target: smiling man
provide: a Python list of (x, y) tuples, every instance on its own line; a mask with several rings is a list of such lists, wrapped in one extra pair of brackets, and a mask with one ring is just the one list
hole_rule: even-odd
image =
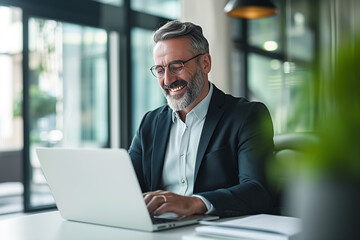
[[(171, 109), (178, 112), (182, 120), (185, 122), (186, 114), (190, 112), (194, 106), (207, 96), (209, 90), (209, 86), (207, 76), (211, 67), (211, 59), (209, 53), (208, 46), (206, 43), (207, 49), (202, 53), (198, 53), (190, 48), (190, 40), (185, 36), (161, 41), (155, 40), (157, 43), (154, 49), (154, 58), (155, 62), (161, 65), (154, 65), (151, 69), (154, 76), (157, 77), (161, 87)], [(202, 63), (202, 67), (193, 68), (200, 62)], [(188, 59), (184, 61), (179, 59)], [(183, 51), (187, 48), (187, 52)], [(170, 59), (178, 59), (173, 61)]]
[(270, 212), (274, 204), (274, 197), (267, 183), (264, 164), (272, 157), (273, 147), (273, 129), (270, 115), (264, 104), (257, 102), (250, 102), (244, 98), (237, 98), (225, 94), (209, 81), (208, 76), (211, 69), (211, 59), (208, 42), (203, 35), (201, 27), (189, 22), (171, 21), (156, 31), (153, 37), (155, 44), (153, 51), (155, 65), (150, 68), (151, 72), (157, 79), (167, 101), (166, 105), (147, 113), (143, 119), (129, 149), (130, 154), (149, 212), (153, 215), (160, 215), (167, 212), (172, 212), (182, 216), (197, 214), (212, 214), (222, 216), (234, 216)]

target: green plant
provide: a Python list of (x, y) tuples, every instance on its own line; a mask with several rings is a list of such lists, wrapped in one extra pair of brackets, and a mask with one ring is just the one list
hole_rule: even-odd
[[(50, 95), (46, 92), (39, 89), (36, 85), (32, 85), (29, 90), (30, 102), (29, 101), (30, 111), (30, 116), (32, 121), (56, 112), (56, 97), (54, 97)], [(21, 92), (16, 96), (14, 100), (13, 115), (15, 117), (21, 117), (22, 115), (22, 105), (23, 99), (22, 97), (23, 93)]]
[(323, 116), (319, 122), (318, 129), (320, 144), (309, 148), (304, 159), (304, 168), (306, 173), (312, 176), (330, 176), (334, 178), (339, 178), (360, 179), (360, 82), (359, 78), (360, 74), (360, 70), (359, 66), (360, 58), (359, 52), (360, 48), (360, 38), (354, 43), (344, 44), (339, 48), (338, 57), (333, 69), (328, 70), (333, 71), (332, 78), (328, 80), (330, 94), (319, 96), (319, 100), (325, 102), (330, 103), (331, 109), (328, 110), (326, 116)]

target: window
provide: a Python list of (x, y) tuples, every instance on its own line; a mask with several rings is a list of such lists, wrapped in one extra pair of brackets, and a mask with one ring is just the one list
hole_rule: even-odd
[(115, 6), (119, 6), (123, 5), (123, 1), (125, 0), (92, 0), (95, 1), (102, 3), (111, 5)]
[(248, 41), (250, 45), (267, 51), (277, 52), (281, 52), (283, 50), (283, 46), (281, 32), (281, 15), (275, 15), (267, 18), (255, 19), (248, 21), (249, 27)]
[[(145, 112), (164, 104), (165, 100), (156, 79), (150, 74), (149, 67), (153, 65), (151, 36), (153, 31), (165, 22), (179, 16), (179, 1), (109, 0), (74, 1), (70, 0), (40, 2), (31, 0), (7, 1), (0, 0), (0, 166), (0, 214), (12, 211), (30, 211), (54, 207), (54, 201), (41, 171), (35, 151), (36, 147), (79, 147), (92, 148), (117, 147), (128, 148), (136, 128)], [(119, 16), (120, 21), (113, 21), (112, 16)]]
[(21, 9), (0, 6), (0, 89), (0, 100), (1, 104), (0, 113), (0, 150), (21, 149), (23, 145), (21, 100), (22, 86), (22, 28)]
[[(293, 63), (270, 58), (256, 54), (249, 54), (249, 88), (250, 98), (254, 100), (259, 100), (266, 103), (272, 116), (274, 126), (275, 134), (294, 132), (303, 132), (311, 130), (313, 115), (313, 111), (308, 111), (314, 109), (312, 105), (314, 102), (314, 90), (311, 84), (311, 74), (309, 70), (305, 68), (302, 69)], [(304, 93), (309, 93), (305, 98)]]
[[(142, 0), (131, 0), (130, 5), (131, 9), (144, 14), (133, 13), (140, 19), (135, 22), (147, 23), (154, 22), (154, 25), (150, 26), (134, 26), (131, 30), (131, 84), (131, 123), (130, 138), (132, 139), (139, 125), (142, 118), (146, 112), (154, 109), (166, 103), (166, 101), (156, 78), (151, 73), (149, 69), (154, 64), (152, 52), (154, 46), (152, 38), (153, 31), (163, 24), (171, 19), (177, 19), (180, 15), (180, 1), (176, 0), (152, 0), (148, 1)], [(156, 15), (150, 17), (146, 14)], [(163, 18), (169, 18), (164, 20)]]
[(141, 0), (133, 0), (131, 1), (130, 1), (132, 9), (141, 12), (143, 12), (161, 17), (163, 17), (173, 19), (179, 18), (180, 14), (179, 10), (180, 8), (180, 2), (177, 0), (145, 0), (147, 1)]
[(29, 58), (30, 80), (29, 92), (30, 126), (30, 160), (32, 169), (31, 182), (31, 205), (35, 206), (53, 203), (52, 197), (42, 174), (35, 150), (38, 147), (106, 147), (108, 143), (108, 115), (107, 46), (107, 34), (105, 30), (38, 18), (29, 18)]
[(23, 85), (22, 68), (22, 29), (22, 13), (21, 9), (13, 7), (6, 7), (0, 6), (0, 104), (0, 197), (0, 214), (11, 212), (15, 212), (23, 210), (23, 192), (24, 190), (22, 182), (22, 151), (24, 138), (23, 137), (22, 98)]
[(138, 127), (142, 118), (146, 112), (152, 110), (165, 104), (165, 98), (158, 83), (158, 81), (151, 73), (149, 69), (154, 64), (152, 54), (152, 31), (140, 29), (141, 28), (134, 28), (132, 32), (132, 55), (133, 59), (132, 64), (132, 72), (134, 81), (132, 83), (132, 97), (133, 109), (132, 113), (133, 124), (132, 135), (134, 135), (136, 130)]
[[(251, 100), (259, 100), (265, 103), (270, 111), (274, 125), (275, 134), (294, 132), (312, 131), (314, 126), (315, 119), (315, 113), (314, 82), (311, 81), (312, 77), (311, 68), (315, 63), (315, 30), (312, 23), (313, 7), (313, 2), (308, 0), (292, 0), (288, 1), (278, 0), (274, 3), (278, 6), (279, 11), (278, 15), (266, 18), (247, 20), (236, 20), (234, 26), (241, 25), (242, 33), (233, 36), (236, 48), (234, 52), (240, 59), (243, 66), (233, 66), (233, 75), (240, 75), (237, 80), (243, 84), (245, 96)], [(233, 90), (235, 95), (239, 94)]]

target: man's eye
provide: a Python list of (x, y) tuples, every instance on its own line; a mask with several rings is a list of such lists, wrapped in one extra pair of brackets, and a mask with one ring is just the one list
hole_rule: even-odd
[(157, 67), (156, 70), (157, 73), (160, 74), (164, 73), (165, 69), (164, 71), (164, 68), (160, 67)]
[(182, 64), (173, 64), (175, 65), (171, 65), (171, 70), (174, 72), (178, 72), (182, 70), (183, 66)]

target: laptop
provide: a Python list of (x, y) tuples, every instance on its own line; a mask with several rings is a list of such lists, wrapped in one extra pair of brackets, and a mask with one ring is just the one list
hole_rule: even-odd
[[(67, 220), (125, 228), (147, 231), (155, 231), (178, 227), (197, 223), (203, 220), (214, 220), (219, 218), (216, 216), (200, 215), (183, 218), (173, 218), (169, 219), (159, 218), (152, 218), (148, 211), (128, 152), (124, 149), (81, 149), (59, 148), (37, 148), (36, 150), (39, 161), (45, 177), (50, 188), (60, 213), (63, 218)], [(156, 223), (152, 221), (160, 221), (160, 223)]]

